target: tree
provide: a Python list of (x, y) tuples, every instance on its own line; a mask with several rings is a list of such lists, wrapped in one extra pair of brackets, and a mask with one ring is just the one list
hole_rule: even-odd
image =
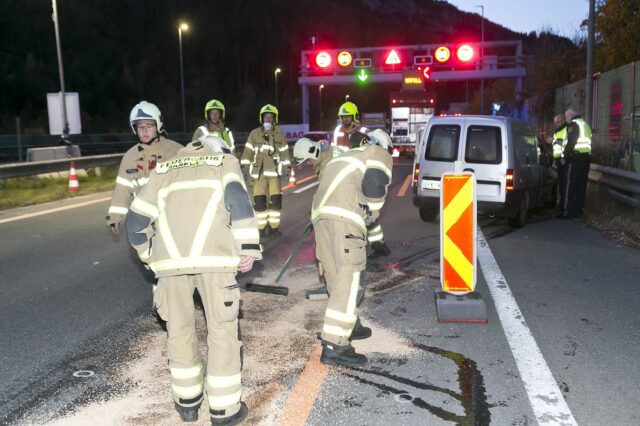
[(596, 14), (596, 31), (598, 39), (596, 53), (596, 70), (604, 72), (640, 59), (640, 2), (636, 0), (608, 0), (599, 4)]

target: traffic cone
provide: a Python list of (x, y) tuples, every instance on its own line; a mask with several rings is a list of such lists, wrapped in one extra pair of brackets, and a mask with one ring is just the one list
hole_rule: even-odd
[(291, 169), (289, 180), (289, 184), (295, 187), (296, 185), (297, 187), (297, 183), (295, 175), (295, 171), (293, 167)]
[(68, 189), (71, 191), (76, 192), (80, 190), (79, 182), (76, 173), (74, 162), (70, 162), (70, 166), (69, 179)]

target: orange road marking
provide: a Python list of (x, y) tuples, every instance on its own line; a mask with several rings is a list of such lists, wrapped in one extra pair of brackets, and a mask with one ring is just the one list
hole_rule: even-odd
[(322, 384), (329, 369), (330, 368), (320, 362), (321, 346), (318, 347), (309, 358), (300, 375), (284, 406), (284, 408), (277, 420), (277, 425), (292, 426), (304, 426), (313, 407), (319, 393)]
[[(301, 179), (297, 181), (297, 185), (298, 185), (312, 179), (316, 178), (316, 177), (315, 173), (314, 175)], [(282, 186), (282, 190), (286, 190), (294, 187), (294, 185), (290, 183), (283, 187)]]
[(398, 197), (403, 197), (405, 194), (411, 181), (411, 174), (410, 174), (406, 176), (405, 180), (398, 193), (397, 194)]

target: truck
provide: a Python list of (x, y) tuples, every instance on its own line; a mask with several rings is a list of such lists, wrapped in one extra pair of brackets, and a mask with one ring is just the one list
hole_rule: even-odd
[(419, 131), (426, 126), (430, 118), (435, 114), (436, 106), (436, 99), (434, 94), (425, 90), (401, 90), (391, 92), (389, 97), (391, 122), (390, 125), (390, 135), (392, 139), (394, 148), (402, 155), (406, 155), (413, 156)]

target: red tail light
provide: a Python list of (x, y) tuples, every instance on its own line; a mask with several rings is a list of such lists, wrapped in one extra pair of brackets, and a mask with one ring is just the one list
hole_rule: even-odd
[(507, 169), (506, 178), (506, 190), (509, 191), (513, 190), (514, 188), (514, 178), (513, 169)]
[(419, 176), (419, 166), (417, 163), (415, 166), (412, 184), (414, 188), (417, 188), (418, 184)]

